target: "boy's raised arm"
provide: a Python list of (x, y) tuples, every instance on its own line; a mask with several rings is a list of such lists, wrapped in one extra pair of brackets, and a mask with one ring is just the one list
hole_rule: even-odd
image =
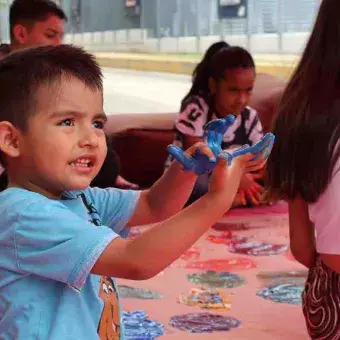
[[(135, 212), (128, 224), (130, 226), (154, 223), (164, 220), (180, 211), (188, 200), (194, 186), (197, 176), (194, 172), (186, 172), (182, 170), (182, 165), (175, 161), (173, 161), (169, 168), (157, 182), (149, 189), (142, 192)], [(205, 143), (198, 143), (192, 147), (187, 151), (190, 156), (198, 148), (204, 153), (214, 158), (214, 156), (211, 151)]]
[(247, 162), (252, 156), (248, 154), (238, 157), (232, 161), (232, 165), (228, 168), (225, 160), (220, 159), (219, 162), (212, 175), (212, 182), (208, 193), (191, 205), (182, 211), (164, 221), (157, 224), (150, 230), (133, 240), (126, 240), (118, 238), (112, 241), (99, 258), (92, 270), (94, 274), (111, 276), (120, 278), (135, 279), (147, 279), (155, 275), (175, 260), (194, 243), (230, 208), (239, 185), (240, 179), (244, 171)]

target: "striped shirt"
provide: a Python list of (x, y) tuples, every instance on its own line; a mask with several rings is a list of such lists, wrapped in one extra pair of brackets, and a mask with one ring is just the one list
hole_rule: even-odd
[[(175, 132), (175, 137), (173, 143), (183, 149), (184, 140), (185, 136), (198, 137), (204, 137), (204, 127), (206, 123), (218, 118), (218, 116), (214, 111), (213, 107), (208, 105), (208, 101), (200, 96), (195, 95), (189, 97), (183, 101), (180, 112), (176, 119), (174, 128)], [(222, 150), (234, 149), (246, 144), (252, 145), (259, 141), (263, 136), (263, 129), (257, 111), (250, 107), (246, 107), (236, 118), (234, 124), (230, 127), (228, 129), (224, 135), (222, 145)], [(170, 156), (166, 162), (166, 169), (170, 164), (172, 159)]]

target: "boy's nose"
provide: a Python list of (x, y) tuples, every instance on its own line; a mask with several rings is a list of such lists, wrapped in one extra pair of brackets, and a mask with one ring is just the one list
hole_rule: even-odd
[(92, 130), (94, 129), (90, 129), (86, 131), (83, 131), (79, 139), (79, 145), (80, 147), (97, 148), (99, 144), (99, 142), (97, 134)]

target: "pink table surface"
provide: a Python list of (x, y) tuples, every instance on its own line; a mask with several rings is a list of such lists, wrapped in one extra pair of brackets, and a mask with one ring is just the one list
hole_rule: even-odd
[[(273, 256), (247, 256), (229, 253), (226, 245), (210, 243), (207, 239), (207, 235), (218, 235), (222, 232), (211, 229), (194, 245), (200, 249), (200, 260), (239, 258), (248, 258), (256, 262), (259, 267), (252, 269), (230, 271), (243, 277), (248, 283), (236, 288), (223, 290), (231, 301), (232, 307), (230, 311), (217, 313), (213, 311), (178, 304), (177, 299), (181, 293), (189, 293), (191, 288), (198, 287), (188, 281), (185, 275), (200, 271), (185, 268), (187, 261), (179, 259), (157, 276), (146, 281), (117, 280), (121, 284), (152, 290), (162, 294), (165, 298), (157, 300), (123, 299), (123, 308), (128, 311), (143, 310), (147, 312), (150, 318), (164, 324), (166, 334), (158, 339), (184, 339), (202, 340), (207, 339), (262, 339), (289, 340), (308, 339), (300, 305), (293, 305), (269, 301), (257, 296), (255, 292), (269, 284), (257, 278), (257, 273), (264, 272), (299, 270), (304, 270), (302, 266), (290, 258), (289, 252)], [(227, 226), (233, 223), (246, 223), (249, 229), (232, 232), (234, 236), (245, 236), (254, 241), (264, 241), (281, 244), (288, 244), (288, 225), (287, 206), (280, 203), (272, 207), (266, 207), (247, 209), (234, 209), (219, 222)], [(241, 326), (228, 332), (220, 332), (193, 334), (175, 329), (168, 325), (170, 316), (197, 312), (210, 312), (234, 317), (241, 321)]]

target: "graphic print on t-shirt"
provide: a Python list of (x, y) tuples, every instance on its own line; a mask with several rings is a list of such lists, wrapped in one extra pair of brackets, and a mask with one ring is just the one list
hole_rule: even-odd
[(119, 305), (118, 294), (112, 279), (108, 277), (101, 277), (99, 296), (104, 302), (104, 308), (100, 320), (98, 328), (98, 335), (101, 340), (119, 340), (121, 331), (120, 328), (120, 320)]
[[(104, 301), (104, 307), (99, 322), (98, 329), (98, 333), (100, 340), (119, 340), (121, 332), (120, 323), (120, 313), (118, 293), (114, 281), (110, 277), (106, 277), (102, 276), (100, 280), (99, 297)], [(88, 199), (84, 193), (80, 195), (80, 196), (90, 216), (90, 222), (97, 226), (101, 226), (102, 224), (98, 211)]]

